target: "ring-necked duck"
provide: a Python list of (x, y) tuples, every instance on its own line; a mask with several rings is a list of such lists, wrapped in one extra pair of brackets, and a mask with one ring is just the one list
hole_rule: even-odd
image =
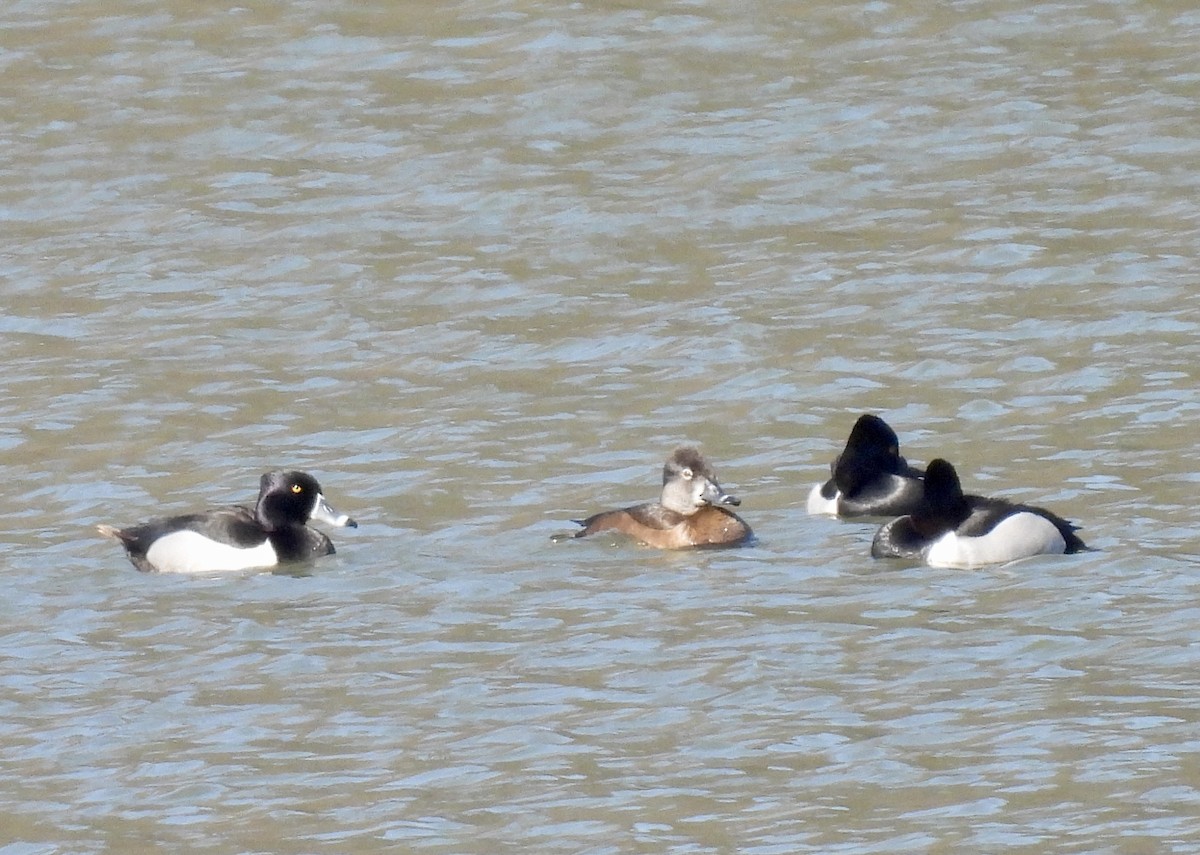
[(652, 547), (670, 549), (697, 546), (731, 546), (744, 543), (752, 537), (751, 529), (742, 519), (722, 506), (738, 506), (740, 501), (722, 489), (711, 466), (695, 448), (683, 447), (675, 450), (664, 466), (662, 491), (659, 501), (600, 513), (576, 522), (584, 527), (574, 537), (582, 537), (609, 530), (618, 531)]
[(196, 573), (266, 568), (282, 563), (303, 561), (333, 553), (335, 549), (328, 536), (306, 525), (312, 519), (336, 526), (356, 527), (357, 523), (347, 515), (337, 513), (324, 498), (319, 484), (310, 474), (294, 471), (277, 471), (264, 474), (261, 479), (259, 496), (255, 507), (233, 506), (211, 509), (204, 512), (154, 520), (144, 524), (122, 529), (107, 525), (96, 526), (101, 535), (118, 540), (125, 548), (133, 565), (140, 571)]
[(871, 414), (864, 414), (855, 423), (843, 451), (831, 464), (831, 478), (823, 484), (815, 485), (810, 491), (807, 502), (807, 513), (842, 516), (893, 516), (908, 513), (917, 508), (923, 495), (921, 470), (910, 467), (900, 454), (897, 435), (883, 419)]
[(1088, 549), (1075, 532), (1077, 527), (1047, 510), (1004, 500), (963, 494), (958, 476), (953, 466), (943, 459), (932, 460), (925, 473), (923, 502), (920, 508), (883, 525), (874, 537), (870, 553), (876, 558), (897, 557), (920, 560), (934, 567), (966, 568), (1012, 561), (1040, 554), (1073, 553)]

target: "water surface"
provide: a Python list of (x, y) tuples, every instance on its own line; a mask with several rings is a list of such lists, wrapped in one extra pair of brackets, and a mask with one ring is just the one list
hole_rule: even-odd
[[(212, 8), (121, 2), (9, 5), (0, 15), (0, 71), (8, 96), (0, 171), (0, 442), (7, 488), (0, 497), (8, 586), (0, 612), (1, 855), (146, 850), (205, 852), (1193, 852), (1200, 841), (1197, 781), (1197, 414), (1197, 67), (1200, 15), (1182, 3), (815, 3), (628, 5), (599, 3), (313, 4)], [(969, 489), (1044, 504), (1079, 522), (1094, 552), (966, 573), (871, 561), (872, 525), (807, 518), (803, 504), (859, 413), (884, 414), (911, 460), (952, 459)], [(187, 578), (138, 574), (92, 527), (251, 498), (261, 471), (305, 467), (362, 527), (333, 533), (339, 554), (297, 573)], [(663, 459), (682, 441), (701, 443), (760, 540), (749, 550), (665, 554), (611, 541), (551, 542), (578, 515), (655, 496)]]

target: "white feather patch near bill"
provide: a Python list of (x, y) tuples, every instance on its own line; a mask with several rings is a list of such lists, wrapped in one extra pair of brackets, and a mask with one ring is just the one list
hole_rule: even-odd
[(278, 563), (278, 558), (269, 540), (251, 548), (242, 548), (216, 542), (192, 530), (181, 530), (158, 538), (147, 551), (147, 559), (159, 572), (187, 573), (227, 572), (274, 566)]
[(984, 536), (966, 537), (950, 532), (937, 539), (929, 549), (926, 560), (931, 567), (967, 568), (1008, 562), (1040, 554), (1062, 554), (1066, 547), (1065, 540), (1054, 524), (1038, 514), (1020, 512), (1005, 518)]
[(827, 499), (822, 494), (822, 484), (817, 484), (811, 490), (807, 499), (807, 512), (811, 515), (819, 515), (838, 516), (838, 502), (841, 496), (840, 491), (836, 491), (833, 499)]

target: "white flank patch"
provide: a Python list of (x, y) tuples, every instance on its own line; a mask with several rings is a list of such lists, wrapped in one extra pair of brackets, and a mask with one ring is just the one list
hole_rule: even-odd
[(836, 491), (833, 499), (826, 499), (821, 492), (823, 484), (817, 484), (810, 491), (807, 501), (807, 512), (812, 515), (819, 515), (838, 516), (838, 502), (841, 496), (840, 491)]
[(1056, 526), (1042, 516), (1026, 512), (1020, 512), (1004, 519), (985, 536), (963, 537), (951, 532), (937, 539), (930, 547), (926, 560), (931, 567), (967, 568), (1008, 562), (1040, 554), (1062, 554), (1067, 544)]
[(147, 560), (160, 572), (188, 573), (226, 572), (274, 566), (278, 563), (277, 555), (269, 540), (249, 549), (216, 542), (192, 530), (181, 530), (161, 537), (155, 541), (147, 552)]

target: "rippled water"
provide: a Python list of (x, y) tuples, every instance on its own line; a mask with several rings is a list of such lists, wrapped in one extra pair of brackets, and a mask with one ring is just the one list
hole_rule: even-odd
[[(0, 605), (0, 855), (115, 851), (264, 852), (1194, 852), (1200, 843), (1196, 494), (1200, 305), (1197, 301), (1199, 14), (1186, 3), (725, 4), (295, 3), (257, 8), (118, 2), (8, 4), (0, 14), (0, 70), (8, 97), (0, 163), (0, 442), (7, 488), (0, 495), (9, 593)], [(966, 573), (871, 561), (871, 524), (807, 518), (803, 502), (862, 411), (883, 413), (911, 459), (951, 458), (969, 489), (1041, 503), (1081, 523), (1094, 552)], [(306, 467), (361, 528), (333, 533), (339, 554), (297, 574), (188, 578), (139, 574), (92, 527), (253, 497), (261, 470)], [(609, 541), (552, 542), (574, 516), (655, 496), (663, 458), (681, 441), (701, 442), (760, 539), (753, 549), (665, 554)]]

